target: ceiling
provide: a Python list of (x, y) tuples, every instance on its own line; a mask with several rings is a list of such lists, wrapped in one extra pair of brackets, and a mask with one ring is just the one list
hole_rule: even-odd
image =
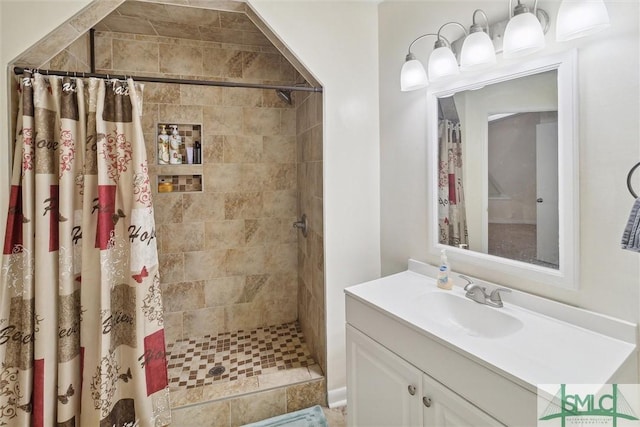
[(104, 19), (93, 27), (98, 31), (107, 31), (179, 38), (224, 43), (240, 44), (259, 47), (272, 46), (270, 42), (243, 12), (231, 12), (168, 4), (152, 3), (142, 1), (128, 0), (121, 5)]

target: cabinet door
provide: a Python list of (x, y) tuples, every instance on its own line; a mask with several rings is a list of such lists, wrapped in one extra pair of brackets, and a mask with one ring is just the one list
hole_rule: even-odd
[(429, 376), (425, 374), (423, 377), (423, 415), (425, 427), (503, 427), (505, 426), (469, 402)]
[(350, 427), (422, 427), (422, 413), (420, 400), (422, 395), (422, 372), (351, 326), (347, 325), (347, 422)]

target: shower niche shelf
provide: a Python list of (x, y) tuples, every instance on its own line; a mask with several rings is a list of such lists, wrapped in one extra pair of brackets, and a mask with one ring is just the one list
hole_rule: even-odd
[(187, 173), (185, 174), (169, 174), (171, 175), (158, 174), (157, 181), (157, 189), (158, 193), (184, 193), (203, 192), (203, 182), (201, 173)]
[[(162, 167), (168, 166), (172, 167), (181, 166), (198, 166), (202, 164), (202, 145), (203, 137), (201, 124), (168, 122), (158, 122), (156, 125), (156, 164)], [(177, 139), (174, 135), (174, 126), (177, 131)]]

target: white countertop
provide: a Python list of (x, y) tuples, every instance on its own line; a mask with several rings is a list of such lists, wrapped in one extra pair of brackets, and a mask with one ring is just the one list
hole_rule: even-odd
[[(421, 312), (420, 305), (415, 302), (423, 298), (428, 298), (430, 293), (451, 293), (464, 299), (464, 290), (458, 287), (448, 291), (437, 288), (435, 279), (407, 269), (407, 271), (346, 288), (346, 294), (378, 310), (403, 323), (424, 335), (441, 343), (480, 363), (487, 365), (514, 381), (533, 391), (541, 384), (605, 384), (611, 382), (620, 368), (636, 352), (636, 343), (616, 338), (506, 302), (503, 308), (486, 307), (487, 310), (499, 310), (522, 321), (523, 326), (517, 331), (502, 337), (481, 337), (447, 326), (446, 322), (438, 322)], [(636, 326), (620, 320), (621, 327)], [(608, 323), (615, 322), (611, 317), (602, 316)], [(598, 314), (589, 312), (591, 323)], [(567, 305), (566, 310), (581, 310)]]

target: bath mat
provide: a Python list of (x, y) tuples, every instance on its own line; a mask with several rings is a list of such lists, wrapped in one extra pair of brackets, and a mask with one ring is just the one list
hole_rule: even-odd
[(322, 408), (318, 405), (312, 407), (294, 412), (289, 413), (246, 425), (243, 427), (329, 427)]

